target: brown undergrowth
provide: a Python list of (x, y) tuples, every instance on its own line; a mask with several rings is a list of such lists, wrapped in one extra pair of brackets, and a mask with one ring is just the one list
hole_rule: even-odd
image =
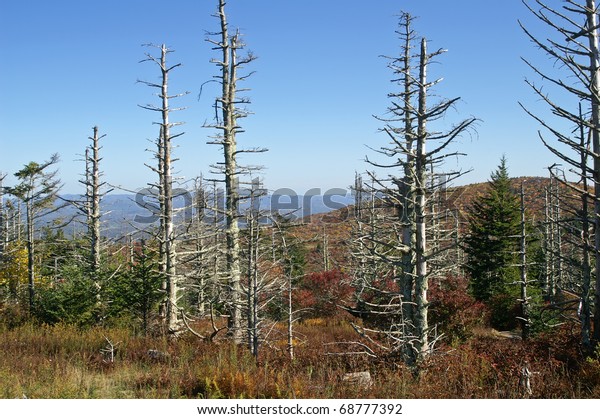
[[(163, 338), (133, 336), (127, 330), (95, 328), (82, 330), (69, 326), (40, 326), (26, 325), (1, 331), (0, 353), (0, 398), (211, 398), (550, 398), (600, 398), (600, 363), (597, 358), (585, 357), (579, 352), (576, 335), (568, 328), (553, 331), (527, 342), (497, 336), (492, 333), (476, 333), (464, 342), (441, 345), (416, 376), (399, 360), (388, 357), (373, 358), (365, 355), (343, 355), (358, 337), (345, 318), (310, 319), (297, 326), (296, 357), (292, 362), (288, 359), (284, 338), (263, 346), (259, 360), (254, 359), (244, 347), (235, 347), (224, 340), (210, 343), (201, 341), (190, 335), (171, 341)], [(346, 384), (343, 380), (344, 373), (369, 370), (373, 383), (366, 387)], [(525, 361), (531, 372), (531, 395), (526, 394), (520, 382)], [(115, 345), (114, 362), (109, 362), (105, 351), (108, 340)]]

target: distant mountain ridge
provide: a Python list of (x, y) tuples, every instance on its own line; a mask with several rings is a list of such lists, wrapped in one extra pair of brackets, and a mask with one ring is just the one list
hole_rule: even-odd
[[(109, 194), (103, 197), (101, 204), (102, 218), (102, 235), (111, 238), (120, 238), (137, 231), (148, 229), (157, 223), (158, 219), (157, 214), (158, 204), (154, 198), (147, 194)], [(293, 195), (266, 195), (259, 198), (259, 210), (267, 212), (273, 211), (297, 219), (341, 209), (354, 202), (354, 197), (350, 195)], [(73, 219), (65, 231), (70, 236), (81, 232), (85, 229), (84, 216), (75, 206), (71, 204), (40, 220), (40, 225), (58, 224)], [(192, 196), (182, 194), (174, 199), (174, 206), (177, 217), (181, 220), (191, 215)], [(64, 194), (57, 203), (83, 201), (82, 195)], [(241, 204), (242, 211), (249, 207), (249, 203), (246, 201)], [(223, 209), (224, 201), (218, 203), (218, 207)]]
[[(328, 195), (295, 195), (290, 191), (290, 195), (266, 195), (259, 198), (259, 206), (262, 211), (268, 212), (272, 211), (300, 220), (306, 225), (314, 225), (312, 229), (333, 228), (333, 224), (343, 224), (351, 218), (354, 196), (349, 193)], [(107, 237), (117, 239), (138, 231), (147, 230), (157, 224), (158, 219), (155, 213), (158, 207), (156, 200), (146, 194), (111, 194), (104, 196), (101, 204), (102, 212), (102, 234)], [(526, 210), (530, 219), (539, 221), (543, 215), (545, 192), (550, 183), (549, 178), (535, 177), (511, 178), (512, 189), (517, 193), (523, 183), (525, 194)], [(487, 189), (487, 181), (463, 186), (450, 187), (443, 191), (449, 208), (458, 212), (462, 221), (465, 221), (471, 204), (476, 197), (481, 196)], [(85, 228), (83, 215), (71, 204), (42, 220), (41, 224), (57, 224), (74, 218), (74, 220), (64, 231), (69, 235), (82, 232)], [(183, 194), (174, 199), (174, 206), (180, 221), (191, 214), (185, 207), (192, 204), (192, 196)], [(67, 194), (62, 196), (66, 201), (75, 201), (83, 199), (80, 195)], [(241, 206), (242, 211), (248, 208), (249, 204), (246, 200)], [(223, 208), (225, 199), (221, 196), (219, 206)], [(342, 229), (348, 231), (347, 227)]]

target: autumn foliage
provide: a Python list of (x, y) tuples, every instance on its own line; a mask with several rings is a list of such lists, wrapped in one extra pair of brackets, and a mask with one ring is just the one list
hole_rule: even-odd
[(485, 304), (476, 300), (468, 293), (468, 280), (463, 276), (449, 276), (443, 281), (439, 281), (432, 284), (429, 295), (431, 300), (430, 313), (432, 324), (438, 325), (439, 332), (444, 333), (450, 341), (464, 341), (471, 337), (475, 328), (484, 326), (489, 318), (489, 310)]
[(330, 271), (317, 272), (306, 275), (303, 279), (294, 296), (297, 308), (306, 310), (309, 317), (332, 317), (341, 311), (340, 305), (351, 300), (353, 289), (349, 284), (348, 278), (339, 270), (332, 270)]

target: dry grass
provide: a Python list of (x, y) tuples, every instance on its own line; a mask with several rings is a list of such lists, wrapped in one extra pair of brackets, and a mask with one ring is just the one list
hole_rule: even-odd
[[(94, 328), (86, 330), (65, 326), (25, 326), (1, 331), (0, 352), (0, 397), (5, 398), (117, 398), (504, 398), (524, 397), (518, 376), (523, 363), (526, 359), (535, 373), (532, 378), (533, 398), (569, 398), (600, 397), (600, 361), (579, 356), (575, 337), (567, 329), (528, 343), (480, 333), (459, 346), (443, 348), (424, 366), (419, 376), (415, 377), (402, 363), (394, 359), (374, 359), (363, 356), (324, 355), (328, 352), (342, 351), (347, 347), (340, 343), (356, 340), (356, 334), (344, 319), (310, 320), (298, 326), (299, 338), (295, 361), (288, 361), (283, 345), (265, 346), (258, 362), (244, 348), (231, 346), (228, 342), (206, 343), (191, 337), (184, 337), (172, 342), (162, 338), (147, 338), (132, 336), (127, 330)], [(371, 371), (374, 383), (368, 389), (344, 384), (341, 379), (346, 372)], [(106, 346), (106, 338), (118, 343), (114, 363), (107, 362), (101, 352)], [(148, 349), (160, 351), (161, 356), (149, 356)]]

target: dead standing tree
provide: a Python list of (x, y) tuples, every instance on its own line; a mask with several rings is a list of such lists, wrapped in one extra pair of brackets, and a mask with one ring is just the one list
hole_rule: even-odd
[(185, 95), (186, 93), (170, 95), (168, 86), (170, 72), (182, 64), (168, 65), (167, 60), (168, 54), (174, 52), (163, 44), (159, 46), (153, 45), (147, 45), (159, 49), (161, 55), (157, 57), (147, 53), (143, 62), (152, 62), (160, 68), (160, 83), (156, 83), (145, 81), (140, 82), (159, 91), (158, 96), (161, 100), (160, 106), (150, 105), (139, 105), (144, 109), (160, 113), (162, 119), (154, 124), (160, 125), (160, 133), (157, 143), (157, 168), (153, 169), (159, 174), (158, 189), (159, 193), (158, 198), (160, 205), (159, 213), (160, 223), (160, 229), (158, 239), (162, 247), (162, 256), (160, 268), (164, 277), (164, 290), (166, 294), (164, 314), (165, 318), (165, 325), (169, 333), (176, 333), (180, 328), (178, 313), (178, 294), (179, 288), (177, 272), (177, 259), (174, 220), (173, 198), (172, 151), (172, 141), (185, 133), (172, 134), (172, 128), (184, 124), (180, 122), (170, 122), (170, 113), (184, 108), (171, 108), (170, 100)]
[(371, 175), (380, 193), (385, 196), (396, 210), (395, 230), (402, 233), (402, 242), (394, 244), (394, 238), (390, 237), (389, 247), (393, 245), (402, 256), (393, 263), (401, 269), (395, 271), (394, 279), (402, 293), (399, 305), (404, 309), (399, 313), (403, 324), (394, 325), (386, 334), (394, 343), (394, 347), (401, 350), (409, 364), (417, 364), (429, 356), (433, 342), (429, 339), (432, 331), (428, 321), (428, 305), (427, 293), (430, 278), (437, 273), (429, 268), (428, 263), (435, 254), (427, 246), (428, 231), (434, 224), (436, 215), (431, 213), (429, 201), (436, 194), (431, 185), (446, 186), (464, 173), (459, 170), (436, 174), (444, 183), (432, 182), (431, 168), (440, 167), (447, 158), (462, 155), (456, 151), (449, 150), (450, 145), (473, 125), (475, 118), (468, 118), (444, 131), (432, 130), (430, 125), (443, 118), (448, 110), (454, 106), (460, 98), (446, 100), (430, 105), (430, 89), (442, 80), (428, 81), (428, 67), (431, 61), (445, 51), (428, 52), (426, 39), (421, 38), (418, 53), (411, 53), (418, 38), (411, 28), (413, 17), (404, 12), (401, 17), (399, 34), (403, 42), (401, 58), (392, 60), (390, 66), (397, 77), (394, 81), (402, 88), (400, 93), (389, 94), (393, 104), (387, 109), (391, 117), (378, 118), (386, 123), (383, 129), (390, 141), (389, 145), (376, 151), (392, 161), (386, 165), (368, 160), (374, 167), (397, 170), (384, 179)]
[(220, 32), (208, 34), (216, 39), (207, 38), (208, 42), (214, 45), (213, 49), (221, 52), (221, 58), (210, 60), (220, 68), (220, 74), (214, 77), (221, 86), (221, 95), (215, 100), (215, 122), (204, 126), (220, 131), (209, 143), (222, 146), (224, 161), (214, 167), (219, 173), (224, 175), (225, 191), (225, 208), (227, 277), (229, 316), (228, 322), (229, 334), (235, 343), (243, 343), (243, 296), (241, 280), (240, 239), (240, 230), (239, 225), (240, 209), (239, 176), (252, 170), (240, 165), (238, 159), (241, 153), (251, 153), (267, 151), (264, 149), (251, 149), (243, 150), (238, 147), (237, 135), (244, 132), (238, 121), (250, 114), (243, 106), (250, 103), (249, 99), (238, 95), (241, 92), (248, 91), (238, 87), (238, 83), (243, 82), (252, 74), (240, 75), (239, 70), (256, 59), (251, 52), (241, 58), (238, 52), (245, 47), (238, 30), (230, 36), (224, 0), (219, 0), (216, 17), (220, 23)]
[(274, 265), (279, 267), (281, 275), (281, 280), (274, 284), (281, 291), (281, 307), (285, 315), (287, 330), (287, 352), (290, 360), (294, 360), (296, 343), (300, 334), (295, 331), (294, 324), (301, 319), (301, 313), (307, 309), (295, 309), (293, 296), (297, 282), (303, 275), (301, 263), (294, 255), (294, 251), (305, 245), (308, 240), (299, 240), (293, 230), (303, 224), (295, 222), (289, 217), (292, 213), (288, 214), (276, 213), (271, 214), (272, 261)]
[(6, 176), (4, 173), (0, 172), (0, 261), (2, 261), (5, 254), (6, 248), (8, 244), (8, 231), (5, 221), (6, 221), (4, 205), (4, 191), (3, 182)]
[(218, 297), (217, 292), (219, 281), (216, 275), (219, 271), (218, 262), (221, 245), (218, 217), (211, 204), (217, 201), (216, 195), (211, 195), (201, 175), (194, 180), (194, 195), (192, 208), (189, 208), (192, 217), (186, 229), (186, 233), (182, 238), (182, 248), (187, 249), (179, 252), (181, 257), (180, 261), (184, 266), (186, 281), (185, 288), (188, 292), (188, 300), (196, 308), (195, 314), (202, 318), (207, 312), (207, 307), (212, 315), (212, 308)]
[[(248, 346), (254, 357), (258, 358), (261, 345), (277, 333), (275, 326), (278, 322), (267, 315), (268, 310), (277, 302), (287, 282), (288, 274), (284, 247), (286, 244), (285, 237), (280, 237), (281, 242), (276, 244), (273, 241), (276, 227), (281, 225), (271, 215), (266, 208), (261, 208), (261, 199), (266, 196), (267, 190), (262, 188), (260, 179), (253, 179), (250, 189), (244, 192), (249, 200), (249, 206), (245, 211), (245, 227), (243, 231), (242, 240), (243, 245), (241, 255), (245, 262), (242, 276), (246, 279), (241, 286), (246, 302), (244, 309), (246, 317)], [(277, 250), (284, 253), (280, 258), (272, 257)]]
[(96, 125), (92, 128), (93, 134), (89, 139), (92, 143), (86, 147), (84, 156), (85, 168), (84, 178), (79, 181), (85, 188), (85, 194), (82, 200), (72, 201), (66, 201), (74, 205), (79, 212), (85, 216), (86, 236), (88, 243), (86, 267), (91, 275), (96, 292), (97, 303), (100, 304), (101, 300), (100, 292), (102, 287), (100, 278), (102, 241), (101, 232), (101, 221), (102, 215), (101, 206), (101, 202), (105, 195), (112, 190), (105, 190), (106, 182), (101, 181), (103, 173), (100, 169), (100, 163), (102, 159), (100, 155), (101, 146), (100, 141), (106, 135), (99, 135), (99, 129)]
[[(572, 132), (579, 133), (574, 136), (556, 127), (560, 124), (546, 122), (543, 118), (521, 105), (525, 111), (537, 121), (558, 143), (552, 145), (540, 131), (539, 136), (544, 145), (559, 159), (572, 168), (574, 172), (594, 185), (593, 192), (593, 215), (591, 224), (596, 226), (593, 247), (593, 278), (582, 277), (583, 291), (591, 289), (588, 283), (595, 282), (595, 314), (592, 340), (596, 342), (600, 341), (600, 235), (598, 231), (600, 224), (600, 66), (598, 12), (596, 0), (566, 0), (560, 10), (552, 8), (540, 0), (535, 0), (531, 2), (535, 7), (524, 1), (525, 5), (533, 15), (550, 28), (556, 36), (543, 40), (537, 37), (521, 24), (522, 29), (531, 41), (563, 69), (568, 76), (568, 81), (559, 76), (555, 76), (528, 61), (524, 60), (537, 76), (548, 82), (560, 93), (566, 93), (580, 109), (569, 110), (567, 106), (560, 104), (552, 100), (548, 93), (531, 81), (526, 81), (534, 93), (550, 110), (553, 116), (559, 118), (560, 123), (570, 125)], [(591, 150), (587, 150), (581, 139), (581, 130), (588, 131), (591, 139)], [(590, 335), (592, 330), (582, 331), (584, 345), (591, 349)], [(582, 199), (586, 199), (590, 192), (584, 189), (578, 188)], [(586, 162), (588, 154), (592, 160), (590, 168)], [(582, 300), (587, 301), (590, 295), (581, 295)], [(582, 248), (586, 247), (586, 239), (582, 239)], [(570, 187), (567, 182), (562, 182), (566, 186)], [(589, 270), (583, 269), (586, 275)], [(584, 218), (588, 215), (581, 213)]]
[(100, 267), (101, 259), (100, 251), (101, 227), (101, 210), (100, 205), (102, 197), (107, 193), (101, 192), (101, 188), (105, 185), (105, 182), (101, 182), (101, 172), (99, 167), (101, 159), (100, 156), (100, 141), (105, 135), (99, 136), (99, 130), (96, 125), (93, 129), (93, 135), (90, 139), (92, 144), (86, 149), (86, 174), (84, 184), (86, 188), (86, 215), (90, 245), (90, 269), (97, 278)]
[(520, 271), (520, 279), (519, 283), (521, 292), (519, 301), (521, 308), (521, 314), (518, 320), (521, 322), (522, 332), (521, 336), (523, 340), (528, 340), (530, 333), (531, 322), (530, 315), (530, 303), (531, 297), (528, 296), (528, 288), (529, 282), (527, 276), (528, 263), (527, 260), (527, 237), (525, 211), (525, 196), (523, 183), (521, 183), (520, 192), (520, 203), (521, 227), (520, 242), (519, 257), (520, 261), (519, 265)]

